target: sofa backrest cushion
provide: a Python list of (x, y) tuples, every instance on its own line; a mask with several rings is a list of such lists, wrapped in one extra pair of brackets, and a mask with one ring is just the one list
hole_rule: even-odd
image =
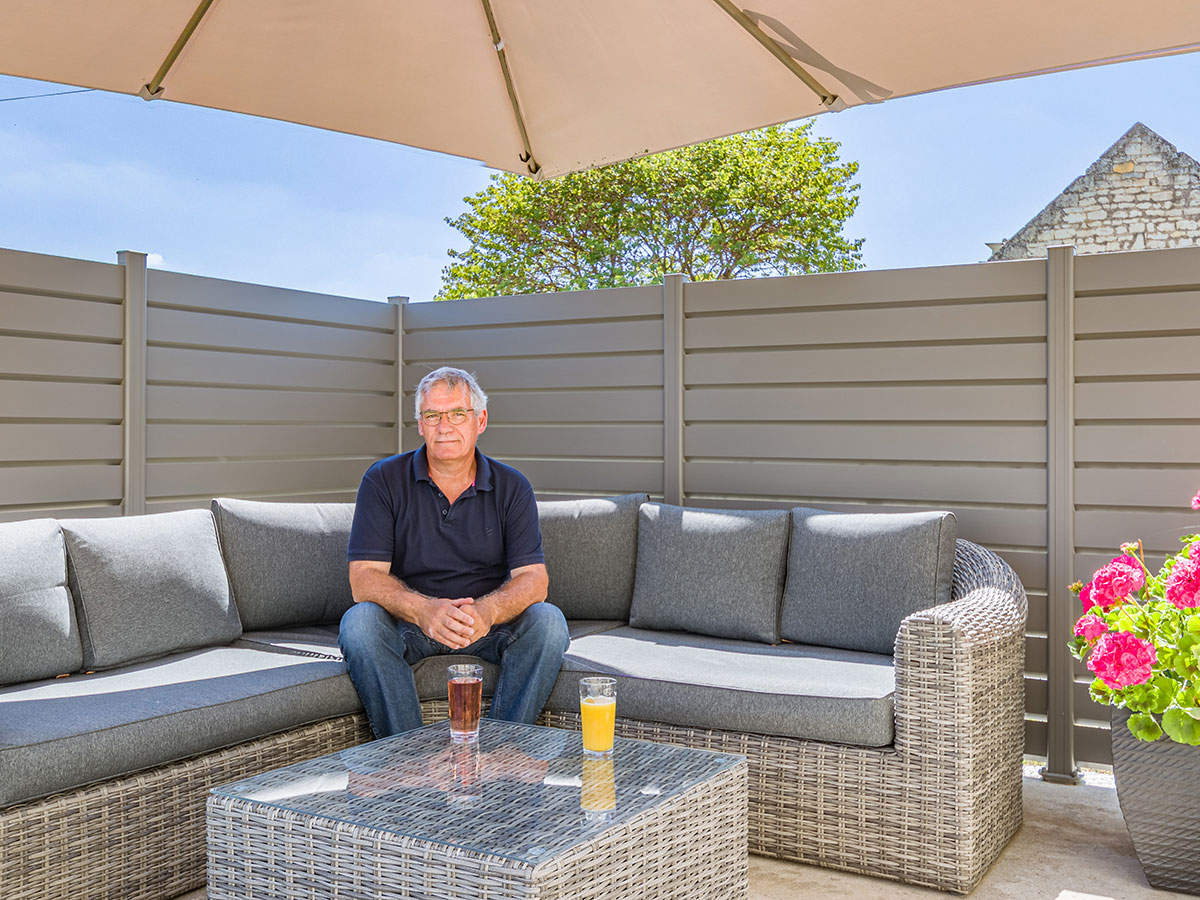
[(777, 644), (779, 638), (778, 621), (789, 531), (789, 513), (785, 510), (727, 510), (690, 508), (647, 502), (640, 507), (636, 574), (630, 625), (637, 628), (679, 631)]
[(225, 645), (243, 633), (220, 554), (214, 522), (208, 509), (111, 518), (62, 520), (61, 524), (67, 548), (69, 582), (80, 624), (85, 669), (104, 669), (197, 647)]
[(956, 519), (951, 512), (879, 513), (845, 514), (801, 507), (792, 510), (792, 532), (781, 618), (781, 636), (789, 641), (892, 655), (900, 623), (907, 615), (950, 601), (956, 538)]
[(218, 498), (211, 503), (220, 543), (243, 627), (248, 631), (303, 625), (336, 623), (353, 602), (349, 580), (346, 553), (354, 510), (354, 503), (320, 503), (268, 502)]
[(638, 510), (649, 494), (628, 494), (609, 498), (538, 502), (539, 523), (549, 579), (549, 601), (558, 606), (567, 619), (599, 619), (627, 621), (633, 596), (634, 574), (637, 552)]
[(82, 665), (82, 650), (78, 627), (67, 585), (67, 563), (61, 528), (53, 518), (0, 524), (0, 685), (43, 679), (79, 670)]

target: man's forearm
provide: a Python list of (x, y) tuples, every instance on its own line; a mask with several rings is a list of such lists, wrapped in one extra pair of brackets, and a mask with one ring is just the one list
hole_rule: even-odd
[(396, 618), (412, 623), (418, 623), (420, 607), (428, 603), (431, 598), (411, 589), (400, 579), (388, 573), (375, 570), (367, 570), (360, 572), (356, 572), (351, 579), (352, 596), (356, 602), (370, 601), (379, 605)]
[(545, 599), (547, 595), (547, 580), (544, 574), (536, 572), (523, 572), (517, 574), (488, 594), (476, 600), (475, 604), (481, 611), (492, 625), (508, 622), (516, 618), (530, 606)]

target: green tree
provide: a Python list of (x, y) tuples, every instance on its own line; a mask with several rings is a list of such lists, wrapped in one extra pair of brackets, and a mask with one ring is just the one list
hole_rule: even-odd
[(438, 300), (658, 283), (665, 274), (680, 272), (693, 281), (859, 269), (863, 239), (846, 239), (842, 230), (857, 206), (856, 162), (840, 162), (835, 141), (810, 138), (810, 121), (797, 127), (774, 126), (551, 180), (537, 181), (507, 173), (493, 175), (489, 187), (465, 199), (470, 209), (447, 222), (470, 240), (468, 249), (450, 252)]

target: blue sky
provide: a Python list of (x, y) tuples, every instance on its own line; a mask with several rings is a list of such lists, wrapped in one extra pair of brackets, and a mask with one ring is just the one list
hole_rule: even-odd
[[(443, 221), (463, 211), (462, 198), (486, 186), (491, 171), (474, 163), (392, 144), (195, 107), (96, 92), (0, 103), (0, 247), (112, 262), (121, 249), (146, 251), (163, 269), (382, 300), (393, 294), (428, 300), (437, 291), (448, 248), (463, 246), (462, 238)], [(1200, 53), (945, 91), (819, 116), (813, 133), (840, 141), (842, 158), (859, 161), (860, 207), (847, 226), (848, 236), (865, 238), (864, 263), (874, 269), (975, 262), (987, 257), (985, 243), (1009, 236), (1036, 214), (1135, 122), (1140, 120), (1184, 152), (1200, 158), (1200, 119), (1194, 85), (1200, 84)], [(0, 76), (0, 99), (61, 90), (62, 86)]]

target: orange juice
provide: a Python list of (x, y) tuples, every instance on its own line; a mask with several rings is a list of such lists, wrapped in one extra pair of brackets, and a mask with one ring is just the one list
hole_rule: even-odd
[(615, 720), (615, 697), (602, 697), (587, 697), (581, 699), (582, 737), (584, 750), (593, 753), (610, 753), (613, 747)]

